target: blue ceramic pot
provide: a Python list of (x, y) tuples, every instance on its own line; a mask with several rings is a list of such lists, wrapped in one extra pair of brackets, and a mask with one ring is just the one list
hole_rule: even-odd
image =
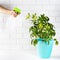
[(53, 42), (53, 40), (48, 41), (50, 42), (48, 45), (48, 42), (43, 42), (41, 38), (39, 38), (38, 41), (38, 43), (36, 47), (37, 47), (37, 53), (40, 58), (49, 58), (50, 57), (53, 45), (54, 40)]

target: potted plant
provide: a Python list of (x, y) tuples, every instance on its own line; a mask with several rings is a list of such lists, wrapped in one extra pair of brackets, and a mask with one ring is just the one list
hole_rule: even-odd
[(30, 34), (31, 38), (31, 44), (32, 44), (37, 47), (37, 52), (39, 56), (39, 57), (44, 58), (49, 58), (50, 57), (53, 45), (53, 43), (54, 41), (57, 46), (58, 44), (58, 42), (56, 38), (53, 37), (57, 34), (56, 33), (54, 27), (54, 25), (49, 22), (49, 17), (45, 16), (45, 14), (42, 14), (38, 16), (36, 13), (32, 14), (28, 13), (28, 16), (27, 14), (26, 19), (30, 19), (32, 23), (32, 25), (29, 29)]

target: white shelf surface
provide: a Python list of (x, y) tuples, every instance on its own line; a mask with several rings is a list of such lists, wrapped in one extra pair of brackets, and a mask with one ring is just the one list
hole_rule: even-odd
[(25, 51), (13, 50), (7, 50), (3, 51), (5, 50), (0, 50), (0, 60), (60, 60), (60, 56), (58, 56), (60, 55), (52, 56), (51, 57), (47, 59), (43, 59), (39, 58), (38, 57), (35, 52), (31, 51)]

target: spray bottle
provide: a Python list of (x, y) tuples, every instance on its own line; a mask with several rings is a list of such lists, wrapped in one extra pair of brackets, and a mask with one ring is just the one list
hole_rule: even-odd
[(14, 10), (12, 11), (14, 11), (18, 14), (22, 13), (20, 12), (22, 11), (18, 8), (16, 7), (12, 9)]

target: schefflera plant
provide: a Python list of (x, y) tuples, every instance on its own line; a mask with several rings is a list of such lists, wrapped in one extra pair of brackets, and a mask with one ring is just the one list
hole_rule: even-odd
[(26, 16), (26, 20), (27, 19), (31, 20), (32, 24), (32, 25), (29, 29), (30, 34), (31, 38), (31, 45), (32, 43), (35, 47), (38, 42), (38, 38), (42, 38), (43, 43), (44, 42), (48, 42), (48, 45), (50, 40), (54, 40), (56, 45), (58, 45), (58, 42), (56, 38), (53, 37), (57, 34), (56, 33), (54, 27), (54, 25), (50, 23), (49, 22), (49, 17), (45, 16), (45, 14), (42, 14), (38, 16), (36, 13), (32, 14), (28, 13)]

